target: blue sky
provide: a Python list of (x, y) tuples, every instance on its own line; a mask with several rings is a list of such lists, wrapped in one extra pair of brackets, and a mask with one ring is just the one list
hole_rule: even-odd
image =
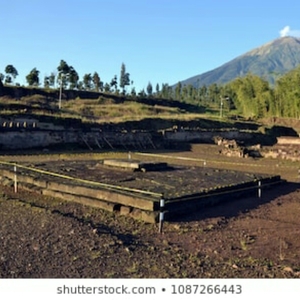
[(82, 78), (84, 74), (98, 72), (103, 82), (110, 82), (114, 75), (119, 77), (122, 62), (126, 65), (126, 69), (137, 91), (145, 88), (150, 80), (154, 88), (157, 83), (167, 83), (171, 85), (177, 82), (213, 69), (263, 44), (280, 37), (280, 30), (283, 34), (300, 36), (300, 0), (277, 2), (258, 0), (247, 1), (225, 0), (112, 0), (0, 0), (1, 43), (0, 52), (0, 72), (4, 73), (5, 66), (12, 63), (20, 73), (15, 82), (26, 84), (25, 77), (34, 67), (40, 71), (41, 83), (44, 76), (56, 71), (61, 59), (72, 65)]

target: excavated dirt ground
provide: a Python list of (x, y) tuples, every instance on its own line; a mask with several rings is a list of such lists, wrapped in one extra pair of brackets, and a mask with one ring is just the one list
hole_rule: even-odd
[[(192, 214), (174, 222), (164, 223), (163, 234), (158, 234), (158, 225), (145, 223), (97, 209), (43, 196), (26, 191), (19, 191), (16, 195), (10, 187), (0, 187), (0, 278), (7, 278), (300, 278), (300, 186), (298, 182), (298, 164), (285, 161), (263, 159), (259, 160), (221, 157), (216, 145), (194, 145), (191, 152), (177, 153), (155, 153), (161, 157), (151, 156), (151, 160), (164, 160), (170, 163), (190, 165), (203, 165), (203, 158), (208, 166), (241, 171), (279, 174), (289, 182), (264, 192), (261, 199), (255, 197), (236, 200)], [(35, 163), (48, 160), (68, 160), (98, 159), (97, 154), (69, 155), (55, 155), (46, 154), (38, 156), (2, 156), (1, 160), (17, 161), (22, 162), (30, 160)], [(113, 154), (118, 158), (127, 154)], [(134, 153), (135, 158), (146, 157)]]

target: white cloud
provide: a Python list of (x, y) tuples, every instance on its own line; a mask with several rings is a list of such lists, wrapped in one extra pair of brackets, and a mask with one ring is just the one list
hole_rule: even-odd
[(282, 30), (279, 31), (281, 37), (288, 36), (290, 31), (290, 27), (289, 26), (285, 26)]
[(289, 36), (300, 37), (300, 30), (291, 30), (290, 26), (285, 26), (284, 28), (279, 31), (280, 36), (282, 37)]

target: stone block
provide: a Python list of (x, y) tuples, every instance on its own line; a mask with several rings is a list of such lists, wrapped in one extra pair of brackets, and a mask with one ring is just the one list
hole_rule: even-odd
[(121, 206), (120, 209), (120, 215), (129, 215), (132, 210), (132, 208), (130, 207), (125, 206)]

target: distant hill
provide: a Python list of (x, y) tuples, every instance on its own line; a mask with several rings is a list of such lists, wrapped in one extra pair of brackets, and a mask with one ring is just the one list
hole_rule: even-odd
[(181, 85), (188, 85), (190, 84), (197, 88), (206, 85), (210, 85), (214, 83), (221, 84), (227, 83), (238, 77), (241, 77), (250, 72), (267, 80), (272, 84), (273, 84), (278, 76), (282, 75), (295, 68), (300, 64), (300, 38), (292, 37), (282, 37), (265, 44), (262, 46), (254, 49), (232, 60), (217, 68), (199, 75), (194, 76), (185, 80), (181, 81)]

